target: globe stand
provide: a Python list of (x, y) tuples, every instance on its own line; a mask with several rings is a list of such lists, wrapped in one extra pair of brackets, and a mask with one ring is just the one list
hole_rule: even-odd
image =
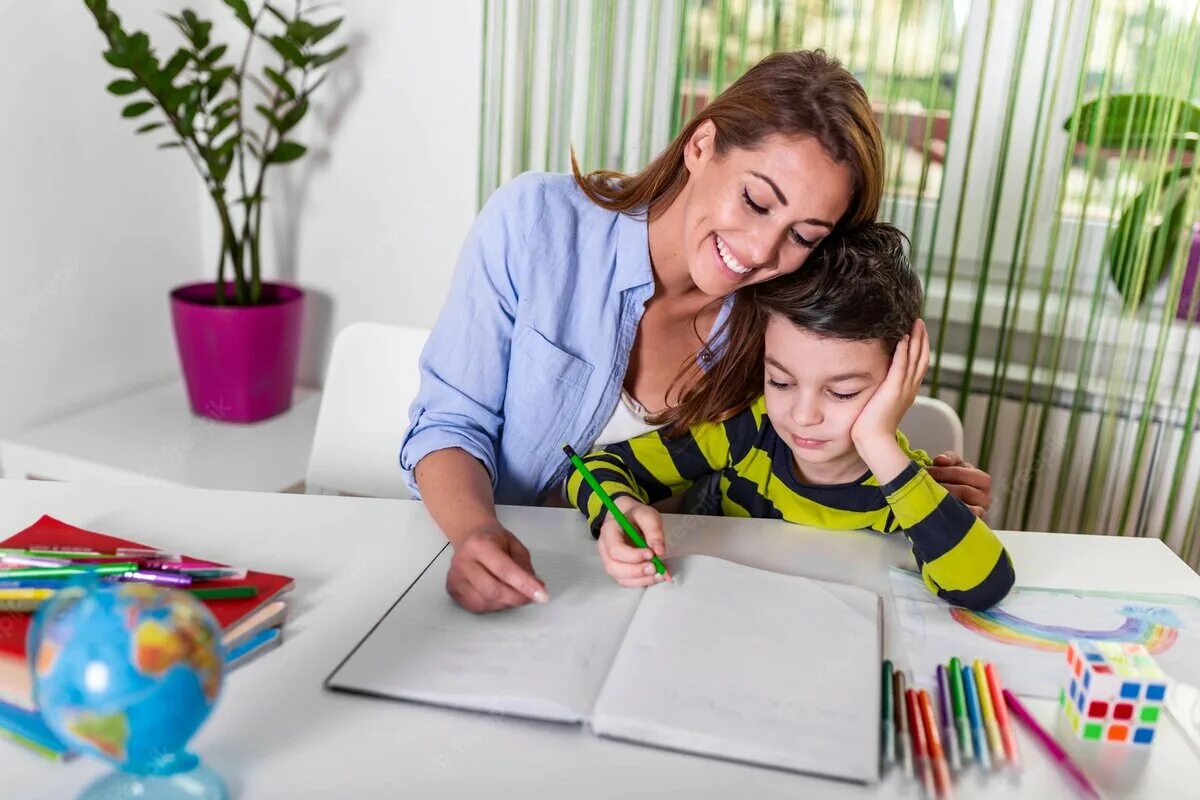
[(229, 794), (224, 781), (214, 772), (192, 757), (194, 764), (190, 768), (168, 774), (137, 774), (121, 772), (113, 772), (96, 780), (81, 793), (80, 800), (228, 800)]
[(127, 798), (141, 800), (226, 800), (229, 796), (223, 780), (214, 772), (201, 764), (190, 771), (168, 776), (146, 776), (115, 772), (101, 778), (89, 785), (80, 796), (80, 800), (123, 800)]

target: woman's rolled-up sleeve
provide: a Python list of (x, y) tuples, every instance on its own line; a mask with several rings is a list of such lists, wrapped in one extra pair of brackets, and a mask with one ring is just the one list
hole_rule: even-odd
[(414, 477), (415, 466), (430, 452), (459, 447), (482, 462), (496, 487), (498, 451), (518, 290), (514, 279), (524, 260), (529, 236), (541, 211), (541, 186), (531, 175), (515, 179), (495, 191), (474, 222), (459, 257), (449, 293), (419, 360), (420, 387), (409, 412), (410, 426), (401, 445), (399, 458), (404, 477), (414, 497), (421, 498)]

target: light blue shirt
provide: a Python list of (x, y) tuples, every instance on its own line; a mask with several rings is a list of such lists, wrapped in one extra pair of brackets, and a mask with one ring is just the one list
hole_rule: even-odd
[[(401, 446), (400, 463), (410, 489), (419, 497), (413, 474), (416, 464), (431, 451), (459, 447), (480, 460), (490, 474), (497, 503), (531, 504), (565, 477), (569, 464), (560, 446), (567, 442), (580, 453), (586, 452), (615, 410), (644, 306), (654, 292), (646, 218), (608, 211), (592, 203), (569, 175), (525, 173), (496, 190), (477, 217), (463, 247), (448, 296), (420, 358), (421, 387), (410, 409), (410, 427)], [(730, 305), (727, 299), (715, 327), (719, 326)]]

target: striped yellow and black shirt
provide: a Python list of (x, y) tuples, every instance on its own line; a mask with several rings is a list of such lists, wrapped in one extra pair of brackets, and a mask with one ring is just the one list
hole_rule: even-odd
[[(985, 609), (1000, 601), (1014, 584), (1014, 574), (1010, 558), (993, 531), (923, 469), (933, 463), (924, 451), (910, 449), (906, 438), (898, 432), (897, 441), (913, 461), (901, 474), (883, 487), (869, 472), (855, 482), (837, 485), (809, 485), (797, 479), (791, 448), (777, 435), (766, 414), (763, 396), (745, 411), (724, 422), (696, 425), (684, 436), (668, 439), (656, 431), (589, 453), (583, 460), (612, 497), (630, 496), (649, 504), (683, 492), (698, 479), (718, 473), (721, 513), (728, 516), (780, 519), (800, 524), (838, 530), (870, 529), (888, 534), (900, 529), (907, 535), (922, 576), (930, 590), (951, 603), (971, 609)], [(567, 496), (587, 517), (596, 536), (605, 509), (577, 471), (567, 481)]]

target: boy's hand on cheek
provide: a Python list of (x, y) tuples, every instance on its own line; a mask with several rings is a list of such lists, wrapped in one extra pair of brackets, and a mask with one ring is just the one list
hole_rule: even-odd
[(895, 434), (903, 417), (915, 400), (928, 365), (929, 349), (927, 332), (923, 321), (919, 320), (914, 325), (912, 332), (898, 344), (888, 374), (864, 407), (852, 426), (851, 437), (860, 455), (881, 483), (885, 483), (900, 473), (909, 461), (897, 444)]

